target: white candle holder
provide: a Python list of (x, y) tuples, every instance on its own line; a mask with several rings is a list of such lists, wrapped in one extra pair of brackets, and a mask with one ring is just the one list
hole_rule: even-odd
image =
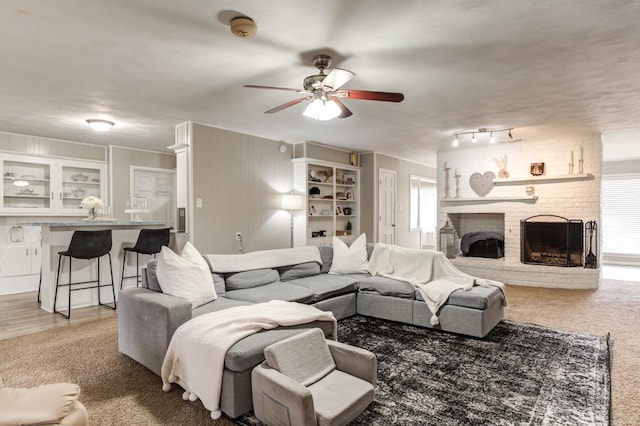
[(574, 166), (573, 162), (570, 162), (568, 165), (568, 172), (569, 174), (573, 174)]
[(460, 193), (460, 187), (459, 182), (461, 175), (459, 174), (455, 174), (456, 186), (456, 193), (455, 198), (461, 198)]
[(445, 175), (445, 185), (444, 192), (445, 190), (444, 197), (446, 199), (450, 198), (450, 192), (449, 173), (450, 169), (449, 167), (445, 167), (444, 169)]
[(578, 164), (579, 166), (579, 171), (578, 171), (581, 175), (583, 172), (584, 160), (580, 159)]

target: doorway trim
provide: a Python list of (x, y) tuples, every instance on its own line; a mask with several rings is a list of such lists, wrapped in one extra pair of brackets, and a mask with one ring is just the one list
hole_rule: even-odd
[(398, 172), (394, 170), (382, 168), (378, 168), (376, 175), (378, 182), (376, 186), (377, 196), (376, 208), (377, 214), (375, 219), (376, 227), (376, 241), (380, 241), (381, 234), (380, 225), (380, 219), (381, 215), (380, 206), (381, 198), (380, 198), (382, 194), (380, 190), (381, 180), (381, 173), (388, 173), (394, 175), (393, 192), (393, 221), (395, 222), (393, 228), (393, 236), (394, 244), (397, 244), (397, 200)]
[[(136, 171), (144, 171), (157, 173), (164, 174), (168, 175), (173, 180), (172, 191), (172, 195), (173, 199), (177, 204), (176, 193), (176, 169), (169, 169), (152, 167), (144, 166), (130, 165), (129, 184), (129, 198), (131, 198), (135, 191), (135, 179), (134, 179)], [(175, 226), (177, 218), (175, 215), (177, 214), (177, 211), (173, 211), (174, 219), (173, 221)]]

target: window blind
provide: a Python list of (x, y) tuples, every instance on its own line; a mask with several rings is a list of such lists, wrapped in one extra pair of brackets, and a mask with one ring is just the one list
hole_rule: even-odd
[(611, 175), (603, 176), (602, 185), (602, 215), (603, 219), (602, 230), (603, 252), (617, 254), (640, 255), (640, 174), (625, 174), (623, 175)]

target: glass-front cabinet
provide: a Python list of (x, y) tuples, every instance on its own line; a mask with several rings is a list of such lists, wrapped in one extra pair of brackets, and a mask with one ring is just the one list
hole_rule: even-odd
[(77, 212), (81, 207), (81, 201), (88, 196), (94, 196), (101, 199), (106, 202), (103, 192), (104, 184), (103, 185), (104, 178), (103, 167), (90, 167), (85, 163), (77, 163), (73, 164), (67, 163), (61, 163), (61, 189), (59, 195), (61, 202), (61, 210), (65, 212)]
[(19, 211), (35, 209), (41, 212), (51, 212), (53, 203), (53, 193), (51, 187), (52, 164), (45, 160), (39, 160), (35, 159), (27, 161), (22, 159), (15, 158), (11, 158), (2, 161), (3, 181), (3, 202), (2, 209), (5, 211)]
[(106, 164), (102, 162), (94, 162), (43, 158), (13, 155), (1, 155), (0, 170), (3, 177), (3, 187), (0, 208), (0, 212), (6, 215), (50, 215), (54, 214), (75, 215), (82, 215), (87, 214), (81, 208), (81, 201), (86, 197), (92, 195), (106, 201)]

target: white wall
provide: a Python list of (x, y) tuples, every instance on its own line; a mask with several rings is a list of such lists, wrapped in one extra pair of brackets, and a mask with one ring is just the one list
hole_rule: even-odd
[[(438, 154), (438, 192), (441, 199), (444, 194), (444, 162), (448, 161), (452, 174), (457, 167), (460, 176), (460, 195), (470, 201), (461, 203), (440, 201), (438, 212), (439, 227), (443, 226), (449, 213), (494, 213), (505, 214), (505, 258), (500, 260), (491, 259), (459, 258), (454, 261), (459, 268), (470, 274), (501, 280), (513, 284), (553, 287), (576, 288), (586, 288), (597, 287), (599, 282), (599, 269), (567, 268), (520, 264), (520, 220), (539, 214), (552, 214), (585, 221), (594, 220), (600, 223), (600, 199), (602, 152), (602, 145), (599, 135), (589, 138), (566, 140), (531, 141), (501, 144), (469, 149), (460, 149), (443, 152)], [(527, 182), (494, 187), (485, 199), (481, 199), (472, 190), (469, 184), (470, 176), (476, 172), (483, 174), (488, 171), (498, 174), (498, 168), (491, 159), (507, 154), (508, 158), (507, 168), (512, 178), (530, 176), (530, 164), (534, 162), (544, 162), (547, 176), (567, 175), (568, 171), (568, 153), (572, 150), (576, 153), (580, 145), (584, 150), (584, 172), (591, 174), (587, 180), (557, 180), (533, 183), (537, 200), (513, 201), (485, 201), (486, 198), (515, 197), (526, 197)], [(451, 196), (455, 196), (456, 181), (450, 176)], [(578, 173), (578, 163), (576, 157), (574, 173)]]

